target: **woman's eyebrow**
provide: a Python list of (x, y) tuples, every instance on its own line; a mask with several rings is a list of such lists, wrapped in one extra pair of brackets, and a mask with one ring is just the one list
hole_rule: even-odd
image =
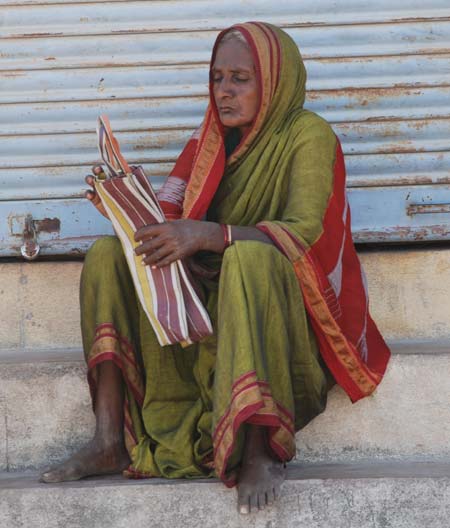
[[(232, 73), (252, 73), (253, 69), (249, 69), (244, 67), (238, 67), (240, 66), (236, 67), (233, 67), (235, 68), (228, 70)], [(218, 72), (220, 72), (224, 69), (222, 68), (213, 67), (214, 68), (211, 69), (212, 73)]]
[(252, 70), (251, 70), (247, 68), (242, 68), (238, 67), (234, 69), (229, 70), (233, 73), (251, 73)]

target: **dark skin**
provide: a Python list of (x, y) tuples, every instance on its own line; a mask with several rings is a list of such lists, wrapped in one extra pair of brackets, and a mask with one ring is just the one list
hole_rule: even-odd
[[(124, 444), (123, 431), (123, 380), (120, 370), (111, 362), (103, 362), (98, 367), (98, 384), (95, 409), (96, 428), (93, 440), (85, 447), (61, 465), (40, 475), (43, 482), (58, 482), (78, 479), (92, 475), (119, 473), (129, 465), (130, 460)], [(252, 56), (246, 45), (234, 39), (220, 46), (212, 69), (214, 94), (220, 118), (225, 127), (238, 128), (242, 136), (250, 128), (256, 113), (259, 94)], [(212, 222), (182, 219), (166, 223), (142, 227), (135, 234), (135, 241), (139, 243), (135, 251), (137, 255), (143, 255), (143, 264), (155, 267), (165, 266), (179, 259), (186, 259), (201, 250), (222, 253), (224, 249), (224, 236), (220, 225)], [(259, 426), (248, 426), (245, 446), (238, 484), (238, 509), (241, 515), (263, 509), (276, 500), (285, 477), (284, 465), (274, 459), (267, 445), (266, 428)], [(232, 226), (232, 240), (252, 240), (270, 244), (271, 240), (256, 227)], [(88, 175), (85, 182), (93, 188), (84, 194), (103, 216), (108, 216), (94, 188), (94, 178)], [(96, 176), (102, 171), (102, 167), (94, 167), (93, 172)]]

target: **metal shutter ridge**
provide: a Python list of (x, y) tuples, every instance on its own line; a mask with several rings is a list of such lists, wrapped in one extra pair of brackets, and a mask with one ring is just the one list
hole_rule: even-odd
[(308, 78), (306, 107), (328, 119), (341, 140), (346, 157), (354, 236), (356, 242), (395, 242), (450, 239), (450, 8), (448, 0), (372, 1), (348, 0), (291, 0), (275, 2), (267, 0), (215, 1), (197, 0), (133, 1), (9, 0), (0, 2), (0, 256), (19, 256), (26, 224), (35, 228), (42, 255), (83, 254), (97, 236), (112, 232), (110, 226), (83, 197), (84, 176), (98, 160), (95, 133), (97, 115), (107, 113), (127, 159), (134, 164), (142, 164), (157, 186), (167, 174), (187, 138), (200, 121), (206, 105), (208, 60), (217, 31), (238, 21), (265, 20), (285, 28), (298, 44), (306, 63)]

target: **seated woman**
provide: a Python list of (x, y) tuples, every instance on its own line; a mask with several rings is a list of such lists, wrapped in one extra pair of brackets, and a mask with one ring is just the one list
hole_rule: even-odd
[[(234, 26), (219, 34), (212, 55), (210, 73), (210, 102), (203, 124), (186, 147), (159, 196), (171, 222), (143, 227), (134, 235), (147, 266), (164, 266), (176, 260), (191, 258), (196, 266), (215, 270), (215, 279), (203, 273), (196, 276), (204, 291), (205, 305), (213, 322), (214, 334), (185, 349), (178, 345), (161, 347), (138, 301), (120, 243), (115, 237), (106, 237), (95, 243), (87, 254), (81, 281), (82, 332), (96, 423), (95, 435), (90, 444), (63, 464), (41, 475), (43, 482), (56, 482), (121, 471), (128, 477), (198, 478), (216, 475), (229, 486), (238, 485), (238, 510), (244, 514), (274, 502), (285, 474), (285, 463), (296, 455), (295, 433), (325, 409), (328, 389), (336, 380), (354, 401), (371, 394), (382, 379), (390, 353), (369, 314), (365, 282), (351, 238), (349, 209), (345, 191), (345, 170), (340, 144), (326, 121), (304, 108), (306, 72), (296, 45), (285, 32), (268, 24), (252, 22)], [(96, 191), (88, 191), (87, 197), (104, 213)]]

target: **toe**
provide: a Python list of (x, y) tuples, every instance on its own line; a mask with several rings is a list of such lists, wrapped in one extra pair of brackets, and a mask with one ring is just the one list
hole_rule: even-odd
[(258, 493), (258, 507), (260, 511), (265, 509), (266, 505), (266, 495), (264, 491)]
[(240, 514), (245, 515), (250, 513), (249, 500), (248, 494), (244, 493), (243, 494), (241, 490), (239, 490), (238, 497), (238, 510)]
[(243, 515), (246, 515), (250, 513), (250, 509), (248, 501), (246, 502), (248, 503), (241, 503), (238, 505), (239, 513)]
[(58, 473), (59, 472), (50, 470), (45, 472), (40, 475), (39, 481), (45, 483), (52, 483), (59, 482), (60, 478)]
[(240, 505), (239, 509), (239, 513), (242, 515), (246, 515), (250, 513), (248, 505)]
[(274, 501), (277, 501), (279, 497), (279, 492), (280, 488), (276, 486), (272, 488), (272, 490)]
[(266, 503), (269, 507), (270, 506), (275, 502), (275, 498), (273, 489), (266, 491)]
[(258, 498), (258, 494), (255, 492), (256, 493), (252, 493), (249, 498), (250, 512), (254, 512), (258, 510), (259, 509)]

